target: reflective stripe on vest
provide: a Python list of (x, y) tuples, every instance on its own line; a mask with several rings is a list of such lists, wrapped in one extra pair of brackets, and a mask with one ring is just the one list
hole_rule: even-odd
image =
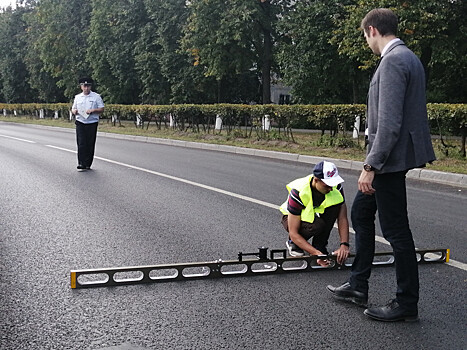
[[(324, 201), (316, 208), (313, 207), (312, 196), (311, 182), (313, 178), (313, 174), (306, 177), (297, 179), (289, 183), (286, 187), (289, 193), (293, 189), (299, 190), (299, 197), (305, 207), (301, 213), (301, 221), (305, 221), (311, 223), (314, 221), (315, 215), (316, 213), (323, 214), (326, 208), (345, 202), (341, 192), (337, 188), (337, 186), (333, 187), (329, 193), (325, 195)], [(281, 205), (280, 210), (284, 215), (288, 215), (287, 207), (288, 199)]]

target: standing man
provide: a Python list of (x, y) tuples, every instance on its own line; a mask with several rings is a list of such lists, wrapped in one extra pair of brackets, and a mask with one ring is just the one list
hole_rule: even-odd
[(356, 233), (356, 256), (353, 263), (349, 281), (339, 287), (327, 286), (328, 290), (337, 297), (359, 304), (366, 304), (368, 297), (368, 285), (375, 248), (375, 215), (378, 210), (381, 229), (384, 237), (391, 245), (394, 253), (397, 283), (396, 298), (385, 306), (365, 309), (364, 314), (373, 319), (381, 321), (418, 321), (419, 280), (417, 263), (414, 243), (408, 220), (405, 176), (409, 169), (420, 167), (435, 160), (427, 119), (424, 69), (419, 59), (405, 45), (400, 39), (396, 38), (398, 21), (396, 16), (390, 9), (374, 9), (365, 16), (361, 24), (367, 43), (374, 54), (382, 56), (379, 65), (370, 83), (367, 107), (368, 149), (362, 172), (358, 181), (358, 191), (351, 210), (351, 216), (353, 227)]
[[(347, 211), (342, 184), (344, 180), (339, 176), (337, 168), (332, 162), (322, 161), (314, 167), (313, 174), (294, 180), (286, 186), (289, 193), (288, 198), (279, 209), (283, 213), (282, 224), (289, 235), (286, 245), (291, 256), (303, 256), (305, 251), (312, 255), (328, 255), (327, 247), (329, 236), (334, 224), (337, 220), (340, 242), (340, 247), (334, 253), (337, 257), (337, 262), (342, 265), (349, 255), (349, 225), (347, 217)], [(324, 259), (318, 259), (317, 263), (322, 266), (327, 266), (328, 262)], [(312, 244), (307, 241), (313, 237)]]
[(91, 88), (93, 82), (91, 78), (80, 78), (79, 83), (82, 91), (83, 92), (75, 96), (72, 108), (72, 113), (75, 115), (76, 135), (78, 151), (78, 171), (90, 170), (93, 161), (99, 116), (104, 110), (104, 104), (100, 95), (92, 91)]

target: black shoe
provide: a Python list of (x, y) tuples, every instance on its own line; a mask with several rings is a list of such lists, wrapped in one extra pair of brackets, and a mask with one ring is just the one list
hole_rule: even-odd
[(85, 169), (87, 170), (91, 170), (91, 167), (90, 166), (86, 166)]
[(85, 171), (86, 169), (86, 167), (80, 164), (77, 166), (78, 171)]
[(401, 307), (396, 300), (391, 300), (386, 306), (380, 307), (369, 308), (364, 311), (364, 314), (369, 317), (376, 320), (386, 322), (393, 322), (400, 321), (413, 322), (418, 321), (418, 310), (413, 311), (409, 311)]
[(330, 285), (327, 286), (327, 288), (333, 295), (342, 300), (349, 301), (358, 305), (366, 306), (368, 300), (368, 296), (365, 293), (357, 291), (351, 288), (350, 284), (351, 283), (347, 282), (342, 285), (338, 287), (334, 287)]

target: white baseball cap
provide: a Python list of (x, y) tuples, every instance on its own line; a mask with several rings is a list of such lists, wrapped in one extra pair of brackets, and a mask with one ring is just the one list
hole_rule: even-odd
[(337, 186), (339, 184), (345, 181), (339, 176), (337, 168), (333, 162), (323, 161), (317, 164), (316, 164), (313, 170), (313, 175), (323, 181), (327, 185), (331, 187)]

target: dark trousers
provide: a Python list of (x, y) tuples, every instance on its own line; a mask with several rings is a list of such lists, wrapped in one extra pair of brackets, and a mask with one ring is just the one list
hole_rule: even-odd
[[(312, 224), (301, 220), (299, 234), (307, 240), (313, 237), (311, 245), (320, 251), (324, 254), (329, 254), (327, 248), (329, 236), (335, 222), (339, 213), (340, 205), (336, 205), (328, 208), (318, 217), (316, 216)], [(288, 215), (284, 215), (282, 219), (282, 225), (288, 233)]]
[(86, 124), (76, 121), (75, 120), (76, 130), (76, 136), (78, 152), (78, 164), (87, 167), (91, 167), (93, 161), (94, 155), (98, 124), (97, 122), (95, 123)]
[(351, 214), (352, 225), (356, 233), (356, 256), (352, 265), (350, 281), (352, 288), (368, 294), (368, 280), (370, 276), (375, 247), (375, 215), (377, 210), (383, 236), (390, 243), (394, 253), (397, 284), (396, 300), (400, 305), (408, 310), (416, 310), (419, 297), (419, 289), (418, 268), (414, 243), (408, 220), (405, 176), (406, 172), (401, 172), (375, 175), (373, 186), (376, 191), (374, 195), (366, 195), (359, 191), (353, 203)]

